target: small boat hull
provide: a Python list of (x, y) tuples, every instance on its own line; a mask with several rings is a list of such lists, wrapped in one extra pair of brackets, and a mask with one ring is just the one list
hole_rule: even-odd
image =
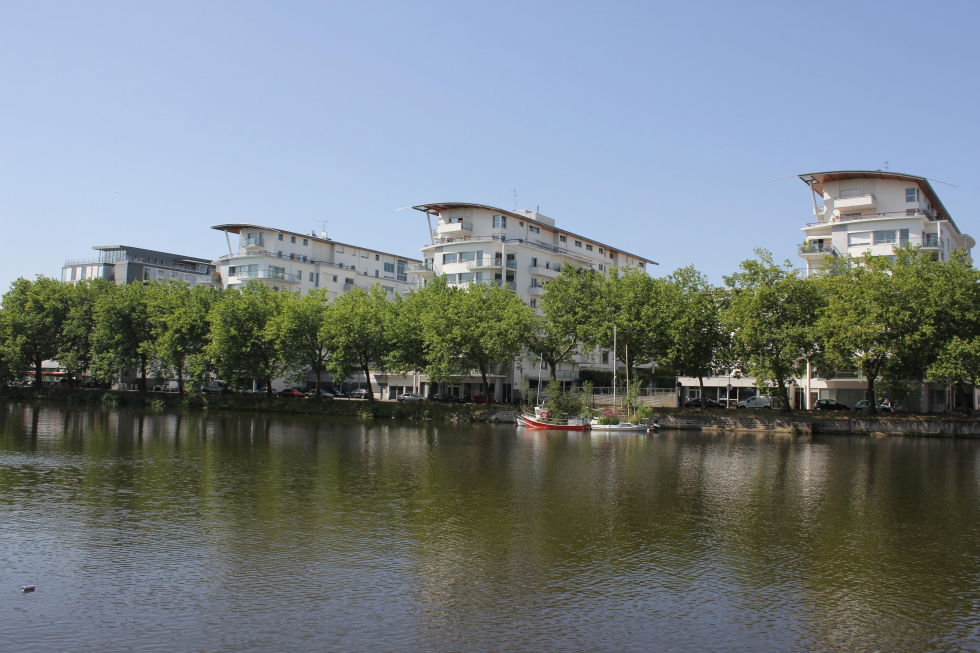
[(597, 430), (615, 432), (638, 432), (647, 431), (649, 427), (645, 425), (634, 424), (627, 422), (622, 422), (617, 424), (598, 424), (594, 423), (590, 426), (592, 430)]
[(569, 420), (557, 421), (547, 420), (543, 418), (537, 418), (527, 414), (521, 416), (527, 429), (583, 431), (589, 430), (590, 425), (585, 423)]

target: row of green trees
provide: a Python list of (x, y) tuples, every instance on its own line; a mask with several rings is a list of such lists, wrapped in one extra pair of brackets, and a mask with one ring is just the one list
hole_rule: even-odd
[(144, 389), (150, 375), (178, 378), (199, 381), (214, 375), (227, 379), (259, 378), (271, 394), (271, 379), (326, 372), (338, 380), (360, 371), (370, 384), (369, 369), (424, 372), (435, 382), (449, 381), (453, 375), (478, 371), (487, 391), (489, 375), (525, 351), (546, 363), (554, 380), (559, 364), (584, 351), (615, 349), (618, 360), (630, 370), (653, 363), (666, 373), (700, 378), (732, 371), (754, 377), (780, 394), (789, 407), (788, 383), (804, 374), (808, 363), (826, 376), (836, 371), (858, 371), (867, 379), (869, 399), (874, 397), (876, 383), (886, 381), (895, 393), (902, 384), (927, 378), (955, 385), (965, 394), (967, 384), (980, 382), (980, 282), (970, 262), (963, 255), (942, 263), (908, 248), (894, 256), (834, 261), (823, 275), (807, 278), (761, 249), (717, 288), (691, 266), (657, 279), (633, 268), (606, 275), (568, 265), (546, 287), (539, 316), (510, 291), (489, 285), (455, 288), (439, 280), (412, 294), (392, 300), (380, 289), (352, 291), (330, 301), (322, 291), (304, 295), (274, 291), (256, 282), (236, 291), (169, 283), (120, 286), (100, 281), (66, 284), (46, 278), (18, 279), (4, 296), (0, 317), (0, 370), (8, 379), (32, 367), (40, 380), (42, 359), (56, 358), (74, 379), (87, 369), (102, 380), (115, 379), (121, 370), (137, 369)]

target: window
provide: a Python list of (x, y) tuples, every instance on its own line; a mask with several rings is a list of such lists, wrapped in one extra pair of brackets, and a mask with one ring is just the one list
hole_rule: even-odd
[(314, 274), (313, 272), (309, 272), (309, 281), (312, 282), (314, 281)]
[(607, 351), (603, 351), (601, 355), (601, 364), (605, 365), (609, 364), (609, 352)]
[(914, 188), (906, 188), (905, 190), (906, 202), (918, 202), (919, 197), (918, 196), (918, 189), (913, 187)]
[(338, 280), (338, 279), (337, 275), (333, 275), (332, 278), (332, 280), (335, 284)]
[(589, 251), (593, 251), (593, 245), (589, 244), (586, 244), (586, 250)]
[(871, 244), (871, 234), (868, 232), (857, 232), (848, 234), (848, 247), (867, 246)]
[(507, 224), (506, 223), (506, 216), (494, 215), (493, 218), (493, 228), (506, 228)]
[(379, 255), (380, 254), (375, 254), (375, 261), (380, 260)]
[(538, 308), (537, 307), (537, 299), (535, 298), (530, 298), (530, 307), (534, 309)]
[(283, 235), (284, 234), (280, 233), (278, 235), (278, 240), (281, 241), (283, 240)]
[(302, 241), (302, 245), (304, 246), (308, 246), (308, 239), (304, 238)]
[(609, 252), (608, 254), (610, 259), (614, 259), (614, 252), (610, 251)]
[(598, 268), (600, 272), (604, 272), (605, 270), (605, 266), (602, 264), (598, 264)]
[(337, 254), (338, 253), (344, 253), (345, 251), (343, 247), (339, 246), (337, 246), (335, 250)]
[(910, 208), (911, 209), (906, 209), (906, 216), (916, 216), (919, 210)]
[(540, 228), (533, 226), (529, 225), (528, 228), (529, 233), (534, 233), (539, 234), (540, 232)]
[(577, 240), (573, 242), (575, 246), (581, 248), (582, 246), (582, 242)]
[(563, 243), (567, 242), (567, 239), (565, 235), (561, 235), (559, 236), (559, 240), (562, 244)]
[(896, 230), (884, 230), (882, 231), (877, 231), (873, 232), (873, 242), (875, 245), (888, 244), (896, 244)]
[(445, 264), (451, 263), (455, 263), (458, 261), (458, 257), (457, 253), (443, 253), (443, 259), (442, 263)]
[(538, 267), (538, 260), (536, 257), (532, 257), (531, 260), (531, 267)]
[(383, 263), (383, 268), (384, 272), (389, 273), (394, 273), (395, 271), (395, 267), (394, 263), (388, 262)]
[(601, 246), (598, 251), (599, 255), (604, 255), (604, 250)]
[(296, 240), (296, 238), (295, 236), (291, 236), (290, 238), (290, 242), (294, 244), (295, 244)]

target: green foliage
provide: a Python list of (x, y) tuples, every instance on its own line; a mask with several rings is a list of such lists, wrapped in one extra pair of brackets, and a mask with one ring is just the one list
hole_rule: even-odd
[(215, 304), (219, 301), (220, 291), (209, 286), (197, 286), (192, 289), (186, 284), (178, 282), (168, 282), (147, 285), (146, 290), (147, 307), (155, 355), (162, 371), (177, 378), (179, 394), (184, 392), (184, 379), (189, 372), (196, 385), (203, 382), (206, 372), (204, 353), (209, 339), (208, 315)]
[(68, 300), (68, 308), (57, 355), (57, 359), (69, 376), (77, 379), (83, 372), (91, 367), (94, 359), (93, 341), (96, 328), (96, 306), (101, 295), (112, 290), (112, 283), (102, 279), (92, 279), (64, 285)]
[(786, 386), (789, 381), (803, 374), (806, 360), (815, 354), (816, 348), (813, 325), (822, 301), (822, 297), (816, 284), (799, 276), (788, 261), (781, 265), (775, 264), (770, 253), (761, 249), (756, 251), (757, 259), (743, 261), (738, 272), (724, 279), (731, 291), (729, 302), (720, 317), (722, 329), (732, 334), (731, 352), (734, 364), (747, 374), (778, 387), (785, 409), (789, 409), (789, 398)]
[(295, 293), (285, 293), (282, 311), (278, 317), (276, 326), (279, 342), (279, 348), (289, 367), (296, 371), (295, 378), (304, 382), (308, 370), (313, 371), (316, 381), (316, 386), (319, 390), (321, 373), (326, 370), (331, 354), (330, 344), (323, 331), (323, 327), (327, 319), (328, 311), (326, 291), (321, 289), (302, 296)]
[[(977, 273), (965, 259), (958, 257), (948, 262), (940, 262), (907, 248), (897, 252), (894, 259), (866, 256), (858, 260), (846, 260), (835, 267), (832, 274), (822, 281), (827, 299), (816, 325), (825, 366), (838, 369), (857, 369), (867, 380), (867, 397), (874, 405), (876, 381), (884, 379), (892, 384), (909, 379), (919, 379), (930, 369), (938, 375), (957, 357), (956, 352), (967, 353), (960, 345), (976, 335), (980, 318)], [(944, 351), (950, 354), (940, 363), (936, 360)]]
[(138, 283), (121, 286), (109, 285), (98, 295), (95, 305), (95, 327), (92, 338), (94, 357), (94, 369), (99, 378), (110, 379), (123, 370), (138, 369), (140, 376), (140, 390), (145, 391), (148, 370), (155, 353), (147, 300), (148, 294), (147, 286)]
[(668, 336), (668, 345), (663, 356), (658, 362), (658, 369), (666, 367), (680, 375), (698, 378), (701, 382), (703, 397), (703, 378), (720, 372), (726, 368), (728, 363), (723, 354), (730, 349), (729, 333), (721, 324), (721, 313), (727, 302), (727, 295), (723, 290), (711, 286), (705, 277), (692, 267), (677, 269), (668, 278), (661, 309), (668, 317), (665, 326)]
[(60, 348), (64, 323), (69, 307), (68, 294), (63, 283), (39, 275), (34, 281), (22, 278), (15, 280), (10, 289), (3, 297), (2, 341), (5, 359), (9, 367), (21, 372), (31, 367), (35, 368), (36, 378), (40, 382), (41, 361), (55, 357)]
[(584, 419), (589, 419), (591, 415), (590, 405), (591, 401), (591, 392), (587, 396), (581, 389), (563, 390), (561, 383), (552, 381), (548, 383), (544, 393), (545, 399), (544, 406), (551, 410), (553, 417), (580, 417)]
[(474, 284), (464, 289), (446, 287), (436, 284), (430, 292), (428, 287), (420, 294), (432, 292), (439, 301), (428, 301), (421, 323), (426, 359), (426, 371), (434, 381), (447, 382), (453, 374), (464, 374), (474, 370), (480, 371), (485, 393), (489, 390), (488, 376), (493, 369), (507, 363), (522, 351), (526, 336), (533, 324), (533, 312), (513, 293), (505, 289), (485, 284)]
[(287, 372), (289, 361), (282, 355), (277, 318), (283, 310), (285, 295), (257, 282), (253, 282), (238, 290), (227, 290), (209, 312), (210, 341), (206, 347), (207, 354), (222, 378), (229, 380), (241, 378), (254, 378), (262, 381), (271, 396), (271, 381)]
[(394, 319), (394, 305), (387, 300), (387, 294), (376, 284), (369, 292), (356, 288), (342, 295), (327, 307), (319, 335), (325, 346), (332, 354), (327, 363), (327, 368), (334, 378), (345, 378), (356, 369), (364, 374), (369, 392), (368, 398), (373, 402), (373, 389), (371, 385), (370, 372), (372, 366), (384, 366), (394, 348), (391, 337), (392, 332), (391, 325)]

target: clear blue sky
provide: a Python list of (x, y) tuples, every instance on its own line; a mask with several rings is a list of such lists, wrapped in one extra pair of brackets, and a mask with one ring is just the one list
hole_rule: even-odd
[(93, 256), (92, 245), (125, 244), (210, 258), (226, 252), (224, 236), (210, 226), (239, 220), (307, 232), (326, 222), (332, 238), (414, 256), (427, 239), (423, 215), (400, 207), (450, 199), (514, 208), (537, 207), (566, 228), (661, 262), (655, 276), (692, 263), (717, 283), (760, 246), (791, 260), (812, 206), (799, 172), (888, 168), (941, 180), (934, 186), (963, 231), (980, 237), (979, 10), (975, 2), (507, 2), (117, 1), (0, 0), (0, 220), (3, 226), (0, 290), (18, 276), (58, 275), (65, 259)]

